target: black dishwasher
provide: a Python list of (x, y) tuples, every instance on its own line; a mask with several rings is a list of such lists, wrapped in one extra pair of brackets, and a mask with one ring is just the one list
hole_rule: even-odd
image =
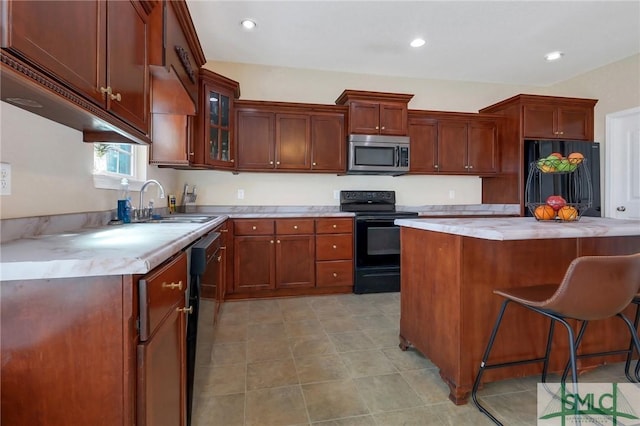
[(189, 289), (189, 305), (192, 309), (188, 320), (186, 337), (187, 335), (186, 350), (187, 358), (186, 362), (187, 374), (187, 425), (191, 425), (191, 420), (193, 397), (194, 373), (196, 360), (197, 338), (200, 302), (201, 286), (204, 279), (208, 285), (217, 285), (216, 266), (218, 253), (221, 246), (220, 232), (213, 232), (204, 237), (191, 247), (191, 253), (190, 280)]

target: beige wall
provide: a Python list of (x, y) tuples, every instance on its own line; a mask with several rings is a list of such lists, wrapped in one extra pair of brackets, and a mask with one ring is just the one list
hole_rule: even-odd
[[(596, 138), (604, 143), (604, 116), (608, 113), (640, 105), (640, 54), (548, 88), (431, 80), (409, 79), (210, 62), (207, 67), (240, 82), (243, 99), (287, 101), (332, 104), (344, 89), (414, 93), (410, 108), (471, 112), (518, 93), (532, 93), (595, 98), (601, 100), (596, 107)], [(92, 147), (83, 143), (81, 133), (2, 102), (0, 106), (0, 161), (12, 164), (12, 196), (0, 196), (0, 217), (6, 218), (105, 210), (115, 208), (117, 191), (94, 189), (92, 178)], [(445, 204), (472, 204), (480, 202), (481, 179), (474, 177), (409, 176), (395, 177), (338, 176), (334, 175), (232, 173), (211, 171), (176, 171), (149, 166), (148, 177), (160, 180), (171, 193), (179, 194), (185, 182), (199, 187), (198, 204), (225, 205), (232, 204), (255, 205), (337, 205), (332, 191), (343, 189), (392, 189), (398, 192), (398, 203), (402, 205)], [(245, 200), (236, 199), (237, 189), (245, 189)], [(450, 190), (455, 191), (455, 199), (448, 198)]]

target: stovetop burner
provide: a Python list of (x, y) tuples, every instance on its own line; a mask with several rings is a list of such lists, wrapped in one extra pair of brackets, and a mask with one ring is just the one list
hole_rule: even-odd
[(391, 217), (418, 216), (417, 212), (396, 211), (395, 200), (395, 191), (366, 191), (355, 190), (351, 191), (340, 191), (340, 211), (347, 212), (351, 212), (355, 213), (357, 217), (364, 216), (386, 216)]

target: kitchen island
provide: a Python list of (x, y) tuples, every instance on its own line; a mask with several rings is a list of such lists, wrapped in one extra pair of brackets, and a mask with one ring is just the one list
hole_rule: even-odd
[[(640, 221), (582, 217), (578, 222), (539, 222), (532, 218), (515, 218), (459, 219), (398, 219), (394, 222), (401, 227), (401, 299), (400, 344), (402, 349), (415, 348), (439, 367), (441, 377), (450, 387), (450, 399), (457, 404), (466, 403), (494, 322), (503, 299), (493, 294), (494, 289), (560, 282), (570, 262), (578, 256), (640, 253)], [(490, 359), (491, 363), (543, 356), (549, 323), (547, 318), (514, 305), (507, 310)], [(591, 323), (579, 352), (594, 352), (626, 348), (629, 341), (628, 332), (617, 318)], [(483, 375), (484, 382), (541, 373), (542, 364), (530, 364), (488, 371)], [(565, 332), (556, 331), (549, 370), (561, 371), (568, 357)], [(579, 361), (579, 369), (583, 370), (623, 358), (619, 355), (612, 357), (587, 358)]]

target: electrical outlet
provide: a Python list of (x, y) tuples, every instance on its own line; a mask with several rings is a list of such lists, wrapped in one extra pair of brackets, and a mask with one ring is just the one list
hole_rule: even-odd
[(238, 189), (237, 192), (237, 199), (244, 199), (245, 194), (243, 189)]
[(11, 195), (11, 165), (8, 163), (0, 163), (0, 195)]
[(340, 196), (340, 191), (338, 190), (333, 190), (333, 196), (334, 200), (339, 200)]
[(455, 190), (449, 190), (449, 199), (455, 199)]

